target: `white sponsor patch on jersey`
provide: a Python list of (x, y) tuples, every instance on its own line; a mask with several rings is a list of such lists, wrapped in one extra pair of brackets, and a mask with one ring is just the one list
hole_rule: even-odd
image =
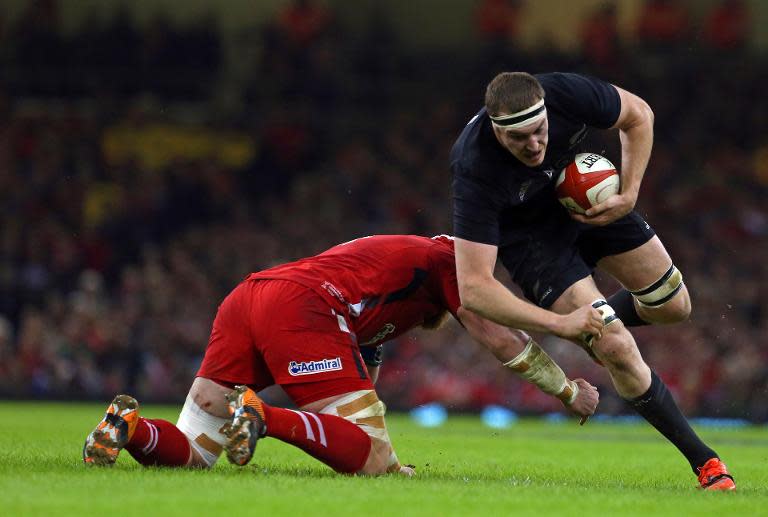
[(295, 376), (310, 375), (324, 372), (342, 370), (342, 362), (340, 357), (329, 359), (323, 359), (315, 361), (303, 361), (299, 362), (291, 360), (288, 366), (288, 371), (291, 376)]

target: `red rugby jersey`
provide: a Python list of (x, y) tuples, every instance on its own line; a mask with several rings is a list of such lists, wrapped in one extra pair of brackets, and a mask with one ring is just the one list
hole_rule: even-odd
[(445, 235), (432, 238), (409, 235), (380, 235), (360, 238), (338, 245), (320, 254), (249, 275), (248, 279), (280, 279), (294, 281), (315, 291), (325, 298), (331, 306), (345, 315), (351, 331), (355, 333), (360, 345), (374, 345), (393, 338), (448, 310), (455, 316), (460, 305), (455, 268), (453, 239)]

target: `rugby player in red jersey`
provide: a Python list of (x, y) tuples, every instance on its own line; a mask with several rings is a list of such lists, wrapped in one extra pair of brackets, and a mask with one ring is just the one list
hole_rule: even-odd
[[(452, 237), (428, 237), (398, 235), (364, 237), (334, 247), (321, 254), (249, 275), (226, 297), (218, 309), (206, 353), (176, 425), (164, 420), (140, 418), (136, 400), (127, 395), (118, 395), (108, 407), (106, 415), (86, 440), (82, 454), (87, 464), (112, 465), (123, 447), (143, 465), (211, 467), (225, 448), (229, 461), (243, 466), (251, 459), (257, 440), (267, 435), (298, 447), (338, 472), (368, 474), (399, 472), (410, 475), (413, 469), (401, 466), (391, 444), (384, 420), (385, 406), (378, 398), (373, 385), (378, 369), (372, 353), (365, 362), (360, 351), (374, 352), (381, 343), (418, 326), (436, 328), (448, 313), (456, 317), (475, 339), (487, 347), (502, 363), (544, 391), (560, 399), (570, 411), (584, 420), (596, 411), (598, 391), (583, 379), (571, 381), (527, 333), (498, 325), (460, 308)], [(575, 338), (584, 333), (599, 335), (604, 319), (590, 304), (566, 315), (553, 314), (550, 331), (565, 338)], [(275, 384), (280, 385), (300, 410), (273, 407), (263, 402), (255, 392)]]

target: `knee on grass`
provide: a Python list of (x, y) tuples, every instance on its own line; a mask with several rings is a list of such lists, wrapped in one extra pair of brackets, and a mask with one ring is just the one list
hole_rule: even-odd
[(216, 463), (226, 442), (226, 436), (219, 431), (229, 419), (216, 416), (203, 409), (192, 397), (188, 395), (176, 425), (189, 441), (191, 452), (190, 458), (187, 467), (210, 468)]
[(349, 394), (334, 401), (320, 411), (320, 413), (333, 415), (343, 418), (359, 427), (370, 439), (371, 444), (368, 456), (362, 468), (355, 473), (364, 475), (381, 475), (396, 472), (408, 474), (401, 465), (395, 453), (387, 431), (384, 417), (386, 412), (386, 407), (373, 390), (362, 390)]

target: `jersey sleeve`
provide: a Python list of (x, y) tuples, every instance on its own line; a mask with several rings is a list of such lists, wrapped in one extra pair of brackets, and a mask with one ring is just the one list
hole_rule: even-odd
[(493, 245), (498, 245), (500, 240), (499, 217), (502, 205), (498, 188), (494, 189), (483, 182), (458, 162), (454, 162), (451, 166), (453, 177), (452, 185), (453, 197), (453, 227), (455, 236), (469, 241)]
[(548, 90), (556, 92), (556, 96), (561, 102), (560, 106), (564, 113), (589, 126), (601, 129), (606, 129), (612, 127), (620, 116), (621, 102), (618, 92), (614, 86), (604, 81), (588, 76), (570, 73), (555, 73), (548, 76)]
[(436, 243), (430, 250), (430, 271), (435, 272), (434, 284), (437, 290), (437, 294), (444, 306), (458, 319), (457, 312), (461, 304), (458, 289), (453, 243), (450, 238), (443, 236), (435, 237)]

